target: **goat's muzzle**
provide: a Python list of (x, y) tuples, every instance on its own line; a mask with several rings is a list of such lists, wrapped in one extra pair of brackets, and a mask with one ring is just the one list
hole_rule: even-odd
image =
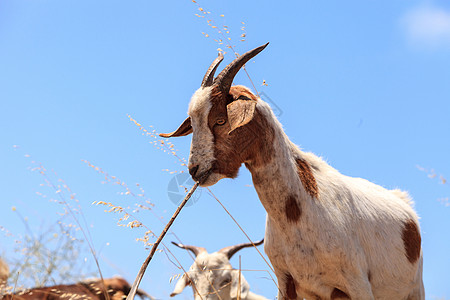
[(195, 165), (197, 166), (194, 166), (190, 168), (189, 169), (189, 173), (194, 179), (195, 177), (195, 176), (198, 170), (199, 166), (200, 165)]
[(200, 186), (201, 185), (206, 182), (208, 178), (211, 174), (213, 170), (212, 169), (207, 170), (204, 172), (199, 174), (198, 171), (198, 165), (189, 169), (189, 173), (191, 174), (192, 178), (195, 182), (199, 182)]

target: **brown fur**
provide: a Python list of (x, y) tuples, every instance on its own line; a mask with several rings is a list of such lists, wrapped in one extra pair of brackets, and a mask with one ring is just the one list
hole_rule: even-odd
[(18, 292), (14, 294), (7, 294), (3, 296), (2, 300), (10, 300), (14, 299), (19, 300), (50, 300), (69, 299), (71, 296), (74, 299), (82, 300), (86, 300), (90, 299), (94, 300), (100, 299), (99, 297), (84, 286), (80, 284), (75, 284), (73, 285), (58, 285), (50, 287), (35, 288), (21, 292)]
[(227, 115), (231, 130), (229, 132), (230, 135), (236, 128), (238, 128), (246, 125), (253, 120), (256, 104), (256, 102), (248, 99), (246, 100), (240, 98), (227, 105)]
[(291, 274), (286, 274), (285, 277), (285, 300), (289, 300), (292, 299), (296, 300), (297, 298), (297, 296), (295, 282)]
[(419, 259), (421, 250), (421, 237), (418, 228), (416, 224), (413, 220), (409, 219), (404, 225), (402, 236), (406, 253), (406, 256), (410, 263), (415, 263)]
[(306, 299), (310, 300), (308, 299), (315, 300), (324, 300), (323, 298), (311, 291), (306, 291), (307, 293), (311, 295), (311, 296)]
[[(230, 133), (231, 127), (228, 119), (226, 105), (243, 96), (251, 99), (246, 101), (256, 101), (257, 98), (248, 90), (238, 86), (231, 87), (230, 94), (224, 95), (219, 89), (214, 89), (211, 93), (211, 100), (213, 105), (208, 116), (208, 125), (214, 135), (215, 153), (216, 160), (213, 165), (213, 171), (224, 175), (229, 178), (235, 178), (242, 163), (251, 161), (253, 166), (257, 166), (271, 160), (273, 152), (273, 144), (272, 142), (274, 138), (272, 130), (267, 124), (264, 118), (255, 110), (253, 119), (245, 126), (239, 127), (234, 130)], [(220, 119), (226, 120), (225, 125), (218, 125), (216, 121)]]
[[(127, 296), (130, 291), (131, 287), (127, 281), (121, 278), (112, 278), (108, 279), (104, 279), (104, 286), (100, 280), (89, 282), (82, 282), (70, 285), (58, 285), (49, 287), (35, 288), (21, 292), (15, 293), (14, 295), (10, 294), (4, 295), (0, 300), (9, 300), (13, 299), (22, 300), (50, 300), (69, 299), (86, 300), (90, 299), (95, 300), (107, 300), (105, 299), (116, 300), (123, 299), (123, 296)], [(143, 295), (143, 291), (137, 291), (139, 296)], [(105, 294), (106, 290), (108, 294), (107, 298)]]
[(332, 300), (335, 299), (350, 299), (350, 298), (346, 293), (341, 290), (337, 288), (334, 288), (332, 292), (330, 297)]
[(303, 185), (303, 186), (308, 193), (314, 198), (318, 198), (319, 191), (318, 188), (316, 181), (311, 170), (311, 168), (307, 162), (305, 160), (301, 159), (296, 159), (297, 167), (297, 171)]
[(300, 219), (302, 211), (300, 205), (300, 204), (293, 195), (291, 195), (286, 199), (285, 208), (285, 212), (287, 219), (291, 222), (296, 222)]
[[(128, 282), (121, 278), (112, 278), (108, 279), (104, 279), (104, 283), (109, 296), (111, 300), (120, 299), (123, 295), (127, 296), (130, 291), (131, 287)], [(100, 279), (96, 281), (90, 282), (86, 284), (82, 283), (92, 292), (98, 295), (98, 300), (107, 300), (104, 293), (104, 288)]]
[(258, 99), (255, 95), (246, 88), (242, 86), (232, 86), (229, 93), (235, 100), (238, 99), (243, 99), (247, 98), (249, 100), (257, 101)]

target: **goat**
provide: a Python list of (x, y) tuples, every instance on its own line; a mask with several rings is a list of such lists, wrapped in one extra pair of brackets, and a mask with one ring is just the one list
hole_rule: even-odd
[(165, 137), (183, 136), (193, 133), (188, 166), (191, 176), (203, 186), (209, 186), (224, 178), (235, 178), (242, 163), (247, 167), (260, 200), (267, 213), (264, 249), (273, 265), (279, 286), (278, 299), (424, 299), (422, 276), (423, 263), (419, 222), (408, 193), (397, 190), (389, 190), (360, 178), (354, 178), (343, 175), (314, 154), (302, 151), (290, 141), (269, 105), (243, 86), (232, 86), (233, 78), (244, 64), (264, 49), (267, 44), (241, 55), (232, 62), (214, 79), (215, 70), (224, 57), (220, 53), (206, 72), (200, 88), (194, 93), (189, 104), (188, 117), (175, 132), (159, 135)]
[[(118, 277), (112, 277), (114, 278), (104, 279), (102, 284), (102, 279), (93, 279), (76, 283), (71, 285), (59, 285), (29, 289), (13, 294), (5, 294), (0, 300), (10, 300), (14, 299), (21, 300), (58, 300), (62, 299), (79, 300), (124, 300), (130, 291), (131, 287), (125, 279)], [(150, 299), (154, 299), (142, 290), (138, 290), (137, 294), (142, 298), (146, 297)], [(105, 295), (105, 290), (108, 295)]]
[[(195, 300), (211, 300), (220, 299), (225, 300), (238, 299), (238, 292), (240, 295), (239, 299), (246, 300), (268, 300), (249, 291), (249, 285), (241, 273), (240, 275), (238, 270), (233, 269), (229, 261), (234, 254), (240, 250), (247, 247), (252, 247), (253, 243), (246, 243), (227, 247), (213, 253), (209, 254), (205, 248), (181, 244), (172, 242), (176, 246), (190, 251), (194, 254), (196, 258), (189, 271), (180, 278), (170, 296), (172, 297), (182, 292), (187, 285), (193, 285), (194, 297)], [(254, 243), (255, 246), (262, 244), (264, 240)]]

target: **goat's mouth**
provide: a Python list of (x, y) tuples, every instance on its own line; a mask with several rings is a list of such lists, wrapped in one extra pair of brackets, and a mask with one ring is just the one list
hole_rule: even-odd
[(205, 183), (213, 171), (213, 168), (210, 168), (201, 174), (197, 176), (195, 176), (194, 181), (196, 181), (201, 185)]

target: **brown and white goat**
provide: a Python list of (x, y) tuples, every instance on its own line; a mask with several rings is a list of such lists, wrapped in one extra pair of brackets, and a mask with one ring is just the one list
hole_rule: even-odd
[[(249, 291), (249, 285), (242, 274), (239, 274), (239, 270), (233, 269), (229, 261), (234, 254), (240, 250), (247, 247), (252, 247), (253, 243), (246, 243), (227, 247), (210, 254), (204, 249), (206, 248), (180, 244), (172, 242), (175, 246), (191, 251), (195, 256), (195, 260), (189, 271), (180, 278), (170, 296), (172, 297), (182, 292), (187, 285), (193, 286), (194, 300), (230, 300), (234, 299), (251, 300), (268, 300), (265, 298)], [(262, 244), (264, 240), (254, 243), (255, 246)]]
[[(59, 285), (29, 289), (13, 294), (7, 294), (0, 298), (0, 300), (10, 300), (14, 299), (19, 300), (62, 300), (60, 299), (71, 300), (124, 300), (130, 291), (131, 287), (125, 279), (118, 277), (112, 277), (114, 278), (104, 279), (103, 284), (100, 279), (89, 280), (70, 285)], [(146, 293), (140, 290), (137, 293), (141, 298), (146, 297), (153, 300), (153, 298)]]
[(223, 58), (220, 54), (207, 71), (201, 86), (194, 94), (189, 105), (188, 117), (175, 132), (160, 135), (166, 137), (181, 136), (193, 133), (188, 167), (193, 179), (200, 182), (200, 186), (211, 186), (221, 178), (235, 178), (242, 163), (248, 168), (260, 200), (268, 214), (266, 224), (265, 251), (273, 264), (279, 285), (278, 299), (420, 299), (424, 299), (424, 289), (422, 281), (422, 260), (421, 239), (418, 219), (407, 193), (397, 190), (389, 190), (360, 178), (354, 178), (343, 175), (314, 154), (302, 151), (289, 140), (268, 104), (261, 100), (244, 86), (232, 86), (233, 77), (245, 63), (264, 49), (267, 44), (244, 54), (233, 61), (214, 79), (214, 71)]

